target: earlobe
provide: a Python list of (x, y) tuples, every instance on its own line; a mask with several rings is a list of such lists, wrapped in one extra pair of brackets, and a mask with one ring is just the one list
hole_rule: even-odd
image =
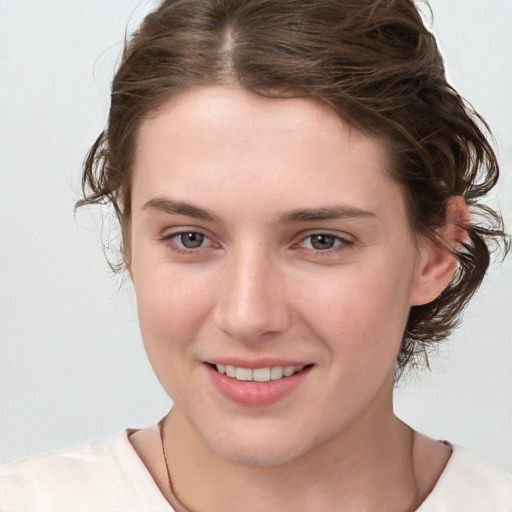
[(470, 220), (470, 214), (464, 199), (459, 196), (451, 196), (446, 203), (446, 213), (444, 225), (437, 230), (440, 242), (424, 239), (419, 249), (420, 256), (411, 296), (411, 305), (423, 305), (435, 300), (450, 283), (457, 268), (458, 262), (457, 258), (453, 253), (463, 249), (463, 244), (467, 241), (468, 235), (465, 228)]

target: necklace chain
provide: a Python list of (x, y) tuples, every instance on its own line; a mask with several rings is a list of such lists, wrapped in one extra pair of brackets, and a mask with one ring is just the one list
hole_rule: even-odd
[(169, 490), (171, 495), (177, 503), (183, 510), (183, 512), (195, 512), (190, 509), (186, 508), (182, 503), (177, 494), (174, 488), (171, 476), (168, 462), (165, 450), (164, 435), (164, 428), (165, 424), (166, 416), (159, 423), (159, 428), (160, 438), (163, 456), (167, 475), (168, 483)]
[[(160, 438), (162, 450), (167, 476), (168, 481), (168, 485), (170, 493), (173, 498), (181, 508), (183, 512), (194, 512), (193, 510), (188, 508), (184, 506), (181, 500), (175, 490), (173, 484), (171, 476), (168, 462), (165, 449), (164, 434), (165, 421), (167, 417), (166, 415), (159, 423), (159, 428)], [(412, 471), (415, 487), (415, 497), (414, 501), (416, 502), (419, 495), (419, 491), (415, 473), (413, 466)], [(411, 428), (411, 453), (415, 443), (415, 432)]]

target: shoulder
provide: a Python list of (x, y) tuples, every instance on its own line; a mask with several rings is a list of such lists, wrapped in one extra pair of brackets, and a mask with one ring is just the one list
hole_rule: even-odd
[(448, 463), (432, 492), (417, 512), (437, 512), (441, 511), (480, 512), (484, 510), (496, 512), (510, 512), (512, 508), (512, 475), (482, 459), (465, 448), (460, 446), (454, 446), (452, 454)]
[(49, 510), (56, 511), (92, 511), (101, 510), (118, 511), (141, 510), (136, 488), (132, 485), (134, 468), (143, 473), (144, 468), (134, 451), (130, 449), (127, 430), (103, 440), (93, 441), (74, 448), (58, 450), (35, 456), (21, 459), (0, 468), (0, 510), (7, 512), (20, 510), (29, 511)]

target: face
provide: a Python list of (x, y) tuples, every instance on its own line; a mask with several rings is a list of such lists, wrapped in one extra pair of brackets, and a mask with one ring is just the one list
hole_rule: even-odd
[(411, 305), (414, 301), (420, 256), (409, 231), (401, 188), (386, 172), (386, 155), (380, 143), (347, 126), (331, 109), (310, 99), (266, 99), (235, 88), (210, 87), (189, 90), (172, 99), (157, 115), (144, 123), (140, 131), (133, 181), (130, 273), (136, 290), (142, 336), (155, 372), (174, 402), (176, 410), (218, 455), (246, 464), (276, 464), (292, 460), (346, 434), (351, 424), (378, 422), (383, 410), (391, 410), (394, 365)]

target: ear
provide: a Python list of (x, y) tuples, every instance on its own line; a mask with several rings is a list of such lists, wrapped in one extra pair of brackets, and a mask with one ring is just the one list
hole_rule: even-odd
[(470, 214), (463, 196), (451, 196), (446, 203), (445, 224), (436, 231), (442, 243), (427, 239), (422, 240), (419, 250), (420, 256), (416, 272), (411, 295), (411, 305), (423, 305), (435, 300), (450, 283), (457, 268), (458, 263), (457, 259), (450, 250), (459, 251), (467, 240), (468, 236), (465, 226), (470, 222)]

